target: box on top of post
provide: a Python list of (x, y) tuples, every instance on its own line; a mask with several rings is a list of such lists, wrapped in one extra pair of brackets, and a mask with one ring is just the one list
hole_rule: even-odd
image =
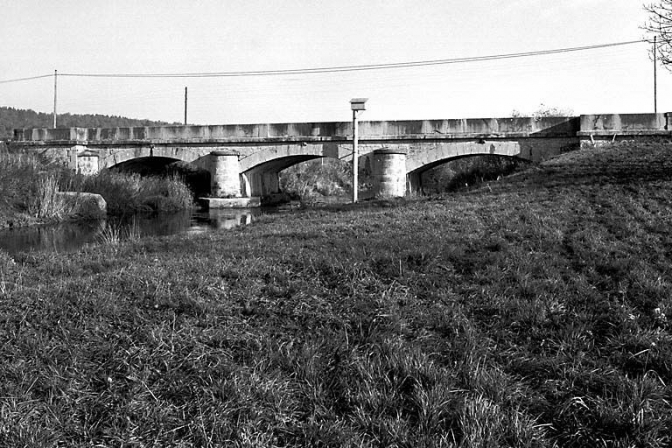
[(350, 100), (351, 106), (351, 110), (355, 111), (364, 110), (365, 110), (365, 104), (368, 99), (369, 98), (354, 98)]

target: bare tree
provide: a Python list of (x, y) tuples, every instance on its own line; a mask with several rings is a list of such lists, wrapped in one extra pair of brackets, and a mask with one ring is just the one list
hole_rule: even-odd
[(655, 36), (656, 48), (659, 60), (670, 70), (672, 70), (672, 0), (658, 0), (656, 2), (644, 5), (644, 9), (650, 14), (649, 19), (643, 27), (650, 35), (649, 41), (653, 44)]

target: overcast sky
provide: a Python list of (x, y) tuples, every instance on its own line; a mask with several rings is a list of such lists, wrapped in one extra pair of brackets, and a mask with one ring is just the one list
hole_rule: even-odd
[[(0, 0), (2, 13), (0, 81), (49, 74), (164, 74), (279, 70), (427, 61), (548, 50), (639, 40), (647, 17), (639, 0), (240, 0), (105, 0)], [(369, 97), (363, 120), (467, 118), (509, 116), (514, 109), (529, 115), (541, 105), (573, 110), (576, 114), (653, 112), (653, 68), (646, 43), (514, 59), (379, 70), (297, 75), (196, 78), (130, 78), (58, 77), (58, 113), (95, 113), (182, 122), (185, 85), (189, 90), (189, 123), (204, 124), (350, 120), (349, 100), (354, 97)], [(0, 105), (51, 112), (53, 108), (53, 77), (0, 84)], [(672, 73), (659, 68), (659, 112), (672, 111)]]

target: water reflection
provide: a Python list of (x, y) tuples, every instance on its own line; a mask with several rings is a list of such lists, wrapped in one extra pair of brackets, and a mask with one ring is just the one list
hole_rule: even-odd
[(133, 234), (139, 236), (167, 235), (185, 232), (194, 234), (233, 228), (240, 225), (246, 225), (252, 222), (254, 217), (264, 212), (258, 209), (226, 209), (189, 211), (167, 214), (137, 215), (123, 219), (115, 218), (99, 221), (64, 223), (54, 225), (19, 228), (0, 231), (0, 248), (11, 254), (30, 251), (72, 251), (88, 243), (100, 242), (112, 230), (123, 239), (125, 235)]
[(209, 231), (213, 229), (230, 229), (242, 225), (246, 225), (252, 222), (253, 217), (260, 213), (258, 209), (214, 209), (206, 212), (202, 216), (196, 215), (192, 216), (193, 223), (188, 231), (191, 233), (200, 233)]

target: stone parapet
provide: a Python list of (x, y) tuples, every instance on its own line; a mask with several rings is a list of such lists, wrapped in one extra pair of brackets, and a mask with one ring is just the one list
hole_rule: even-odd
[[(112, 128), (25, 129), (17, 129), (14, 133), (14, 143), (30, 142), (35, 145), (44, 142), (64, 144), (110, 144), (155, 143), (159, 144), (174, 143), (211, 144), (239, 142), (255, 142), (346, 141), (352, 139), (352, 124), (348, 122), (324, 122), (320, 123), (290, 123), (199, 126), (195, 125), (146, 127)], [(527, 117), (509, 118), (376, 121), (359, 121), (359, 138), (363, 140), (438, 139), (471, 138), (475, 136), (501, 137), (505, 136), (526, 137), (561, 136), (575, 135), (579, 128), (579, 117), (547, 117), (539, 119)]]

